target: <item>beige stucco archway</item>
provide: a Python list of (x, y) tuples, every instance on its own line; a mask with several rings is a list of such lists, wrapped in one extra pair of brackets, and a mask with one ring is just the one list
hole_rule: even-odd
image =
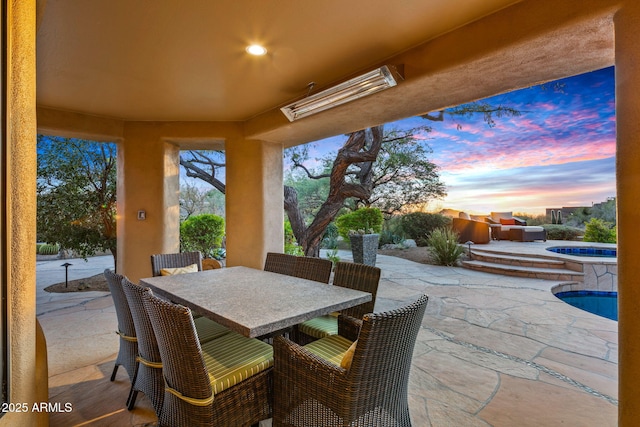
[[(405, 81), (396, 88), (294, 123), (287, 123), (276, 107), (242, 121), (155, 122), (110, 118), (38, 105), (36, 114), (35, 35), (35, 1), (8, 3), (7, 44), (7, 119), (3, 163), (6, 169), (1, 188), (5, 206), (2, 269), (8, 292), (12, 401), (33, 402), (43, 398), (38, 368), (44, 366), (38, 352), (35, 318), (35, 256), (32, 249), (35, 238), (35, 192), (23, 184), (35, 181), (35, 131), (116, 141), (120, 144), (119, 233), (120, 270), (135, 280), (145, 275), (149, 254), (177, 249), (177, 150), (185, 141), (224, 141), (228, 162), (227, 232), (229, 262), (259, 267), (267, 251), (281, 248), (282, 199), (282, 148), (387, 122), (550, 80), (616, 64), (618, 221), (619, 254), (620, 425), (635, 425), (640, 417), (640, 400), (635, 393), (635, 385), (640, 379), (640, 329), (634, 317), (640, 306), (640, 291), (635, 284), (635, 260), (640, 257), (637, 195), (640, 190), (640, 156), (639, 143), (640, 93), (640, 4), (634, 0), (585, 0), (579, 4), (546, 0), (525, 0), (395, 55), (384, 62), (404, 64)], [(0, 419), (0, 425), (43, 425), (34, 413), (6, 415)], [(133, 213), (142, 208), (150, 214), (142, 227)]]

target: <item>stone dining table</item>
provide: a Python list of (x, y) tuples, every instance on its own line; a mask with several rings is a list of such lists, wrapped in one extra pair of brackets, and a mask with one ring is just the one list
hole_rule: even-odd
[(282, 331), (313, 318), (368, 302), (373, 297), (369, 293), (271, 272), (240, 266), (184, 274), (146, 278), (140, 280), (140, 285), (151, 288), (156, 295), (188, 307), (193, 311), (211, 319), (247, 337), (259, 337)]

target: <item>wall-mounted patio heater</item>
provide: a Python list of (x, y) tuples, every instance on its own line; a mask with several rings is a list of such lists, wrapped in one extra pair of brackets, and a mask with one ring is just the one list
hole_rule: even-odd
[(315, 94), (307, 97), (281, 108), (281, 110), (290, 121), (293, 121), (334, 107), (381, 91), (387, 89), (396, 85), (397, 83), (389, 67), (385, 65), (379, 68)]

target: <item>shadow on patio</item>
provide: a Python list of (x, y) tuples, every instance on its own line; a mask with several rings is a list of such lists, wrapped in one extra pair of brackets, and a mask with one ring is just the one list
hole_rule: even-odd
[[(393, 257), (379, 255), (377, 264), (382, 270), (376, 312), (400, 307), (425, 292), (430, 298), (414, 354), (411, 374), (409, 402), (413, 424), (417, 426), (483, 426), (516, 425), (521, 426), (560, 425), (617, 426), (617, 361), (618, 323), (580, 310), (558, 300), (549, 290), (559, 282), (501, 276), (458, 268), (424, 265)], [(147, 397), (140, 396), (135, 410), (130, 412), (124, 407), (130, 385), (122, 367), (115, 382), (108, 381), (118, 347), (115, 312), (110, 296), (96, 292), (72, 295), (72, 302), (64, 301), (65, 297), (44, 295), (43, 287), (58, 280), (50, 274), (64, 274), (53, 269), (49, 275), (43, 262), (38, 267), (38, 315), (47, 339), (49, 366), (49, 394), (51, 402), (72, 403), (72, 411), (51, 414), (51, 426), (92, 425), (138, 426), (156, 421)], [(109, 259), (89, 261), (97, 273), (109, 266)], [(350, 260), (350, 253), (343, 251), (339, 254), (343, 260)], [(540, 243), (521, 243), (529, 248)]]

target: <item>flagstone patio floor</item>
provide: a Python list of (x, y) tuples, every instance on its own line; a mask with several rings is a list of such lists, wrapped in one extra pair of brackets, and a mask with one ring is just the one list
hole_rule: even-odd
[[(558, 300), (549, 290), (560, 282), (502, 276), (454, 267), (441, 267), (416, 263), (395, 257), (378, 255), (377, 265), (383, 270), (375, 311), (384, 311), (405, 305), (424, 293), (429, 294), (429, 301), (414, 353), (409, 388), (409, 403), (413, 426), (617, 426), (618, 323), (583, 311)], [(140, 394), (135, 410), (127, 411), (125, 404), (130, 384), (124, 369), (120, 368), (115, 382), (108, 381), (118, 349), (117, 322), (111, 295), (99, 292), (52, 294), (43, 290), (47, 285), (64, 281), (63, 260), (37, 262), (37, 314), (47, 339), (50, 402), (72, 403), (72, 412), (51, 414), (50, 426), (130, 426), (153, 425), (156, 419), (148, 399)], [(82, 260), (70, 260), (69, 279), (88, 277), (114, 265), (110, 255)], [(492, 248), (535, 251), (559, 242), (490, 242)], [(350, 252), (340, 251), (342, 260), (350, 260)]]

